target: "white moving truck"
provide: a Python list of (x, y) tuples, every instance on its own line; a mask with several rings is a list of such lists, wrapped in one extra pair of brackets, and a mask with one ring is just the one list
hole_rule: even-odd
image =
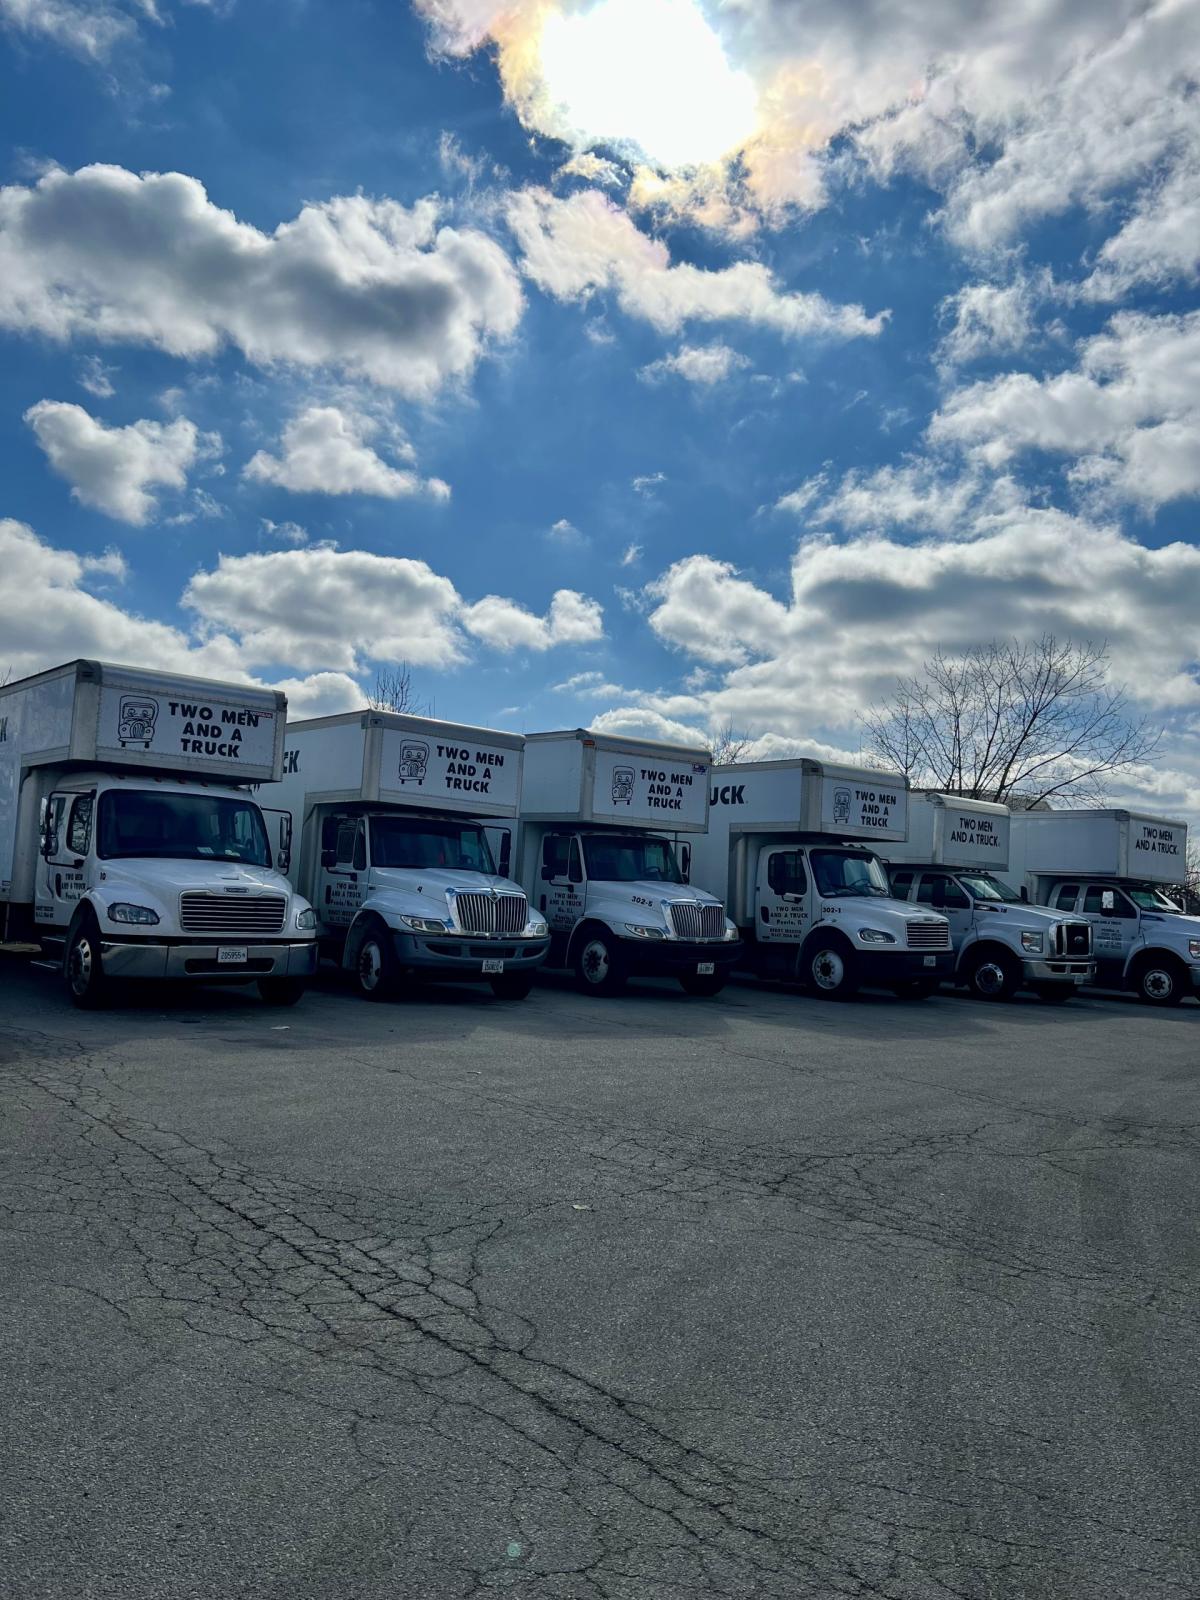
[(361, 995), (384, 999), (411, 976), (487, 982), (499, 998), (524, 999), (549, 948), (548, 924), (506, 876), (521, 786), (523, 739), (517, 735), (393, 713), (355, 712), (288, 723), (280, 803), (290, 814), (298, 843), (292, 876), (316, 908), (321, 949), (354, 975)]
[(679, 836), (702, 836), (708, 820), (708, 751), (574, 729), (527, 736), (516, 871), (532, 901), (549, 921), (553, 943), (550, 964), (574, 969), (581, 990), (597, 994), (618, 993), (630, 976), (674, 976), (689, 995), (713, 995), (723, 987), (738, 953), (737, 933), (719, 898), (689, 886), (690, 845)]
[(1200, 997), (1200, 918), (1187, 916), (1165, 890), (1181, 883), (1186, 876), (1187, 826), (1183, 822), (1118, 809), (1015, 812), (1013, 816), (1009, 871), (1000, 876), (1031, 900), (1091, 924), (1097, 985), (1133, 991), (1148, 1005), (1177, 1005), (1188, 993)]
[(283, 875), (291, 845), (288, 819), (264, 810), (243, 785), (275, 781), (282, 763), (286, 699), (276, 691), (78, 660), (0, 688), (0, 924), (6, 937), (37, 936), (46, 953), (60, 958), (70, 997), (80, 1007), (102, 1003), (114, 979), (172, 979), (256, 982), (265, 1001), (287, 1005), (298, 999), (317, 961), (314, 914)]
[(695, 844), (693, 870), (696, 881), (726, 900), (744, 941), (744, 962), (761, 975), (802, 982), (826, 998), (850, 997), (864, 983), (914, 997), (930, 994), (952, 974), (954, 962), (947, 919), (937, 911), (910, 905), (893, 896), (885, 869), (874, 848), (906, 839), (908, 792), (903, 776), (795, 758), (712, 768), (709, 833)]
[(934, 793), (909, 793), (908, 840), (886, 847), (891, 889), (897, 898), (932, 907), (947, 916), (956, 962), (953, 979), (981, 1000), (1006, 1000), (1024, 986), (1049, 1002), (1065, 1001), (1083, 984), (1094, 980), (1091, 927), (1084, 920), (1031, 905), (997, 875), (1008, 867), (1011, 819), (1008, 806)]

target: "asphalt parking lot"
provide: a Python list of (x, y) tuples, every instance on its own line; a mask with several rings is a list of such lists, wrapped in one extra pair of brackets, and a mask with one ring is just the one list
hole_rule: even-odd
[(1161, 1015), (1115, 999), (992, 1008), (949, 996), (922, 1005), (872, 997), (841, 1007), (770, 989), (734, 987), (709, 1002), (652, 984), (605, 1003), (550, 984), (522, 1004), (461, 988), (373, 1007), (327, 983), (293, 1011), (270, 1010), (239, 991), (162, 996), (93, 1016), (72, 1011), (49, 976), (0, 964), (0, 1335), (5, 1421), (0, 1589), (6, 1596), (440, 1600), (494, 1594), (543, 1600), (687, 1600), (690, 1596), (1129, 1600), (1200, 1596), (1198, 1285), (1200, 1281), (1200, 1015), (1194, 1005)]

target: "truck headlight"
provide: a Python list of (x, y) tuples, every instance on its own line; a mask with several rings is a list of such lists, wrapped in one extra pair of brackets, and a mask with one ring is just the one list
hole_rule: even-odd
[(549, 932), (547, 920), (540, 915), (534, 914), (529, 917), (525, 931), (527, 937), (544, 937)]
[(892, 933), (885, 930), (873, 928), (863, 928), (858, 931), (858, 936), (861, 941), (866, 943), (893, 944), (897, 942), (895, 937)]
[(1193, 959), (1200, 959), (1200, 939), (1189, 939), (1188, 944), (1189, 956)]
[(160, 923), (159, 914), (151, 908), (136, 904), (119, 902), (111, 905), (108, 909), (107, 916), (113, 922), (124, 924), (151, 925)]
[(626, 931), (634, 937), (653, 940), (662, 940), (665, 936), (664, 931), (659, 928), (647, 925), (625, 924)]
[(725, 922), (725, 926), (724, 937), (725, 941), (730, 942), (737, 940), (739, 936), (739, 932), (735, 923), (731, 920), (727, 918)]
[(298, 911), (296, 917), (296, 927), (300, 930), (313, 930), (316, 925), (316, 914), (312, 907), (305, 907)]
[(433, 934), (447, 932), (447, 927), (444, 921), (413, 916), (402, 915), (398, 919), (402, 926), (414, 932)]
[(1042, 953), (1044, 945), (1044, 934), (1040, 932), (1022, 932), (1021, 937), (1022, 946), (1025, 951), (1032, 953)]

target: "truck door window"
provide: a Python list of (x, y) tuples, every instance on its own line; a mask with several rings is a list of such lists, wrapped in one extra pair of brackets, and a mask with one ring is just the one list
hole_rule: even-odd
[(945, 874), (925, 874), (922, 878), (918, 891), (917, 899), (921, 904), (933, 905), (934, 883), (940, 883), (944, 894), (944, 906), (948, 909), (970, 909), (970, 898), (954, 878)]
[(570, 835), (550, 835), (544, 837), (542, 851), (542, 864), (545, 875), (551, 879), (565, 879), (567, 875), (570, 850), (573, 841)]
[(353, 861), (358, 830), (358, 825), (356, 819), (342, 819), (338, 826), (335, 850), (335, 862), (338, 867), (347, 870), (351, 869)]
[(788, 894), (802, 896), (807, 893), (807, 877), (803, 854), (798, 851), (775, 851), (768, 858), (768, 884), (773, 892), (781, 896)]
[(67, 833), (67, 845), (68, 851), (78, 856), (86, 855), (90, 847), (94, 799), (90, 794), (76, 797), (71, 810)]
[(583, 881), (583, 870), (578, 838), (571, 837), (568, 867), (568, 878), (571, 883), (579, 883)]
[[(1138, 913), (1124, 895), (1108, 886), (1092, 885), (1086, 889), (1082, 910), (1086, 914), (1092, 914), (1115, 918), (1134, 918)], [(1112, 909), (1104, 910), (1103, 898), (1106, 893), (1112, 895)]]
[(911, 871), (900, 870), (890, 873), (890, 880), (893, 896), (899, 899), (908, 899), (910, 890), (915, 874)]
[(366, 825), (364, 819), (359, 819), (354, 840), (352, 864), (355, 871), (365, 870), (367, 865), (366, 846)]
[(1053, 904), (1056, 909), (1067, 911), (1073, 911), (1079, 894), (1079, 884), (1064, 884), (1059, 886), (1055, 893)]

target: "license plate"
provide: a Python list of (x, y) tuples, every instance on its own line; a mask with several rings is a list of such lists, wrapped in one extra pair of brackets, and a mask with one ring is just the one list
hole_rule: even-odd
[(715, 974), (715, 963), (711, 962), (702, 962), (697, 964), (697, 975), (703, 976)]
[(249, 956), (247, 947), (222, 946), (217, 948), (217, 961), (219, 965), (245, 965)]
[(482, 964), (482, 972), (485, 974), (502, 974), (504, 971), (504, 961), (500, 959), (485, 959)]
[(924, 966), (928, 968), (932, 968), (936, 967), (936, 957), (932, 955), (926, 955), (924, 958)]

